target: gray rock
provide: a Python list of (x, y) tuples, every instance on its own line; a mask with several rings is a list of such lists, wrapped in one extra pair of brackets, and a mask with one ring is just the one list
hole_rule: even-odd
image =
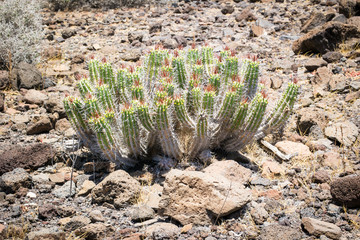
[(257, 225), (261, 225), (262, 224), (266, 221), (269, 216), (268, 212), (266, 211), (264, 207), (265, 203), (259, 204), (254, 201), (253, 200), (250, 204), (250, 213), (253, 219)]
[(59, 198), (66, 198), (70, 196), (72, 196), (76, 194), (76, 185), (73, 181), (72, 184), (71, 195), (70, 192), (70, 181), (67, 181), (64, 185), (58, 188), (56, 188), (53, 192), (54, 195)]
[(146, 205), (143, 205), (139, 206), (134, 206), (129, 209), (127, 213), (127, 215), (133, 220), (131, 221), (137, 222), (147, 220), (153, 218), (155, 214), (154, 210), (150, 207)]
[(96, 222), (104, 222), (105, 220), (104, 216), (103, 215), (100, 210), (94, 210), (90, 212), (89, 217), (91, 221), (91, 222), (95, 223)]
[(70, 232), (75, 230), (86, 226), (90, 224), (91, 222), (92, 221), (88, 218), (83, 216), (73, 216), (70, 221), (64, 226), (64, 230)]
[(264, 227), (261, 231), (259, 239), (264, 240), (280, 240), (278, 239), (285, 240), (298, 240), (302, 239), (301, 229), (294, 228), (277, 224), (271, 224), (269, 225)]
[(343, 55), (339, 52), (330, 51), (326, 53), (323, 56), (322, 55), (323, 59), (329, 63), (336, 62), (340, 60), (343, 56)]
[(301, 29), (301, 32), (307, 33), (309, 31), (319, 26), (323, 25), (327, 21), (326, 17), (323, 13), (319, 12), (318, 12), (314, 14), (311, 14), (309, 19), (305, 22)]
[(65, 39), (69, 38), (76, 35), (76, 33), (77, 33), (75, 29), (66, 29), (61, 32), (61, 36)]
[(17, 168), (13, 170), (13, 171), (5, 173), (1, 176), (0, 181), (0, 188), (6, 192), (16, 192), (19, 188), (23, 187), (28, 188), (31, 186), (31, 176), (22, 168)]
[(100, 223), (92, 223), (90, 224), (89, 224), (76, 230), (76, 235), (80, 236), (84, 236), (85, 235), (87, 240), (93, 240), (104, 239), (108, 236), (110, 236), (115, 232), (115, 228), (112, 226), (108, 224)]
[(30, 89), (30, 90), (26, 92), (23, 99), (25, 103), (32, 104), (42, 105), (48, 98), (47, 95), (40, 91), (32, 89)]
[(162, 198), (159, 207), (160, 214), (169, 216), (185, 225), (190, 223), (202, 225), (211, 223), (212, 219), (218, 216), (225, 216), (233, 212), (242, 208), (245, 204), (251, 200), (251, 191), (247, 189), (239, 182), (233, 181), (222, 175), (218, 174), (212, 174), (208, 172), (188, 171), (183, 171), (172, 169), (166, 176)]
[(313, 71), (319, 68), (320, 67), (327, 66), (327, 62), (324, 60), (320, 58), (313, 58), (309, 59), (305, 64), (304, 67), (309, 71)]
[(347, 21), (346, 15), (345, 17), (343, 14), (340, 14), (336, 16), (332, 19), (332, 21), (337, 22), (346, 23)]
[(171, 239), (178, 235), (180, 233), (180, 229), (175, 225), (170, 223), (160, 222), (149, 226), (146, 230), (146, 235), (155, 239)]
[(18, 65), (13, 71), (13, 77), (11, 80), (13, 89), (18, 89), (22, 88), (29, 89), (42, 87), (43, 82), (42, 80), (42, 76), (41, 72), (37, 69), (35, 65), (29, 64), (25, 62), (22, 62), (18, 64)]
[(333, 139), (337, 141), (346, 146), (351, 146), (355, 141), (359, 133), (357, 126), (353, 123), (349, 121), (344, 121), (346, 122), (341, 122), (333, 124), (330, 125), (325, 128), (325, 134), (328, 138)]
[(130, 31), (128, 34), (128, 41), (131, 43), (135, 41), (143, 42), (142, 41), (144, 36), (144, 32), (138, 31), (132, 32), (134, 31)]
[(252, 179), (250, 183), (253, 185), (257, 185), (268, 186), (272, 183), (271, 182), (269, 179), (258, 177), (259, 178)]
[(334, 224), (322, 221), (312, 218), (304, 217), (306, 218), (302, 218), (302, 223), (305, 229), (312, 235), (319, 236), (324, 235), (330, 238), (334, 239), (338, 239), (341, 237), (342, 233), (340, 228)]
[(64, 240), (66, 239), (65, 232), (62, 231), (62, 230), (57, 227), (47, 227), (36, 231), (32, 231), (27, 234), (27, 240), (40, 240), (44, 239), (53, 240)]

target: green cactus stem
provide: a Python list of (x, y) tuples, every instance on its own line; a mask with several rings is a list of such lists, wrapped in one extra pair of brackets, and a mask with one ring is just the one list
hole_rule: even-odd
[(210, 46), (196, 47), (194, 43), (189, 49), (166, 50), (158, 46), (143, 57), (140, 64), (124, 66), (117, 70), (104, 59), (100, 62), (94, 59), (89, 60), (89, 77), (85, 77), (77, 83), (81, 97), (65, 97), (64, 107), (70, 122), (80, 138), (89, 149), (104, 158), (126, 166), (132, 166), (140, 162), (161, 155), (160, 159), (169, 159), (180, 161), (185, 157), (192, 159), (208, 159), (213, 151), (220, 148), (229, 151), (238, 151), (248, 144), (283, 126), (292, 112), (298, 93), (298, 86), (293, 82), (289, 84), (272, 111), (267, 110), (266, 88), (259, 83), (259, 65), (255, 57), (244, 59), (237, 58), (236, 53), (228, 48), (216, 53)]

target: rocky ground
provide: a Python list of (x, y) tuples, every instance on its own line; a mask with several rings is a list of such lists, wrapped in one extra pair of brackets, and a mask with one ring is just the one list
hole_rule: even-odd
[[(259, 239), (360, 239), (360, 135), (360, 47), (360, 2), (355, 0), (298, 1), (294, 0), (232, 1), (204, 1), (179, 1), (169, 5), (108, 10), (89, 9), (67, 12), (52, 12), (44, 8), (43, 13), (45, 33), (42, 62), (36, 66), (22, 63), (10, 73), (13, 89), (3, 89), (0, 100), (0, 238), (5, 239)], [(173, 49), (179, 45), (188, 46), (194, 42), (199, 45), (205, 42), (219, 50), (227, 46), (243, 55), (250, 53), (258, 55), (262, 71), (262, 78), (269, 90), (270, 99), (275, 98), (292, 76), (298, 77), (301, 91), (296, 110), (283, 134), (266, 137), (266, 142), (252, 144), (240, 154), (215, 155), (212, 165), (204, 167), (196, 163), (182, 163), (170, 172), (157, 172), (152, 165), (126, 172), (96, 158), (83, 148), (71, 152), (74, 133), (65, 115), (61, 100), (67, 94), (76, 94), (75, 75), (86, 73), (86, 61), (92, 56), (105, 58), (115, 66), (139, 60), (144, 52), (161, 42), (165, 48)], [(289, 158), (282, 160), (266, 147), (269, 142)], [(8, 72), (3, 69), (0, 73), (0, 89), (8, 85)]]

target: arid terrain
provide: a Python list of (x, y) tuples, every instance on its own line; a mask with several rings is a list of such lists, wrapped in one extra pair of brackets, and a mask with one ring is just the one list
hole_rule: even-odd
[[(36, 65), (21, 63), (10, 72), (6, 69), (0, 70), (0, 146), (0, 239), (109, 239), (202, 239), (206, 240), (225, 239), (260, 239), (264, 240), (325, 239), (360, 240), (360, 2), (356, 0), (315, 0), (307, 1), (285, 0), (221, 0), (217, 1), (204, 0), (200, 1), (176, 1), (134, 8), (98, 9), (87, 7), (65, 11), (53, 11), (47, 8), (41, 9), (45, 34), (42, 44), (41, 62)], [(99, 59), (105, 58), (117, 68), (122, 64), (130, 65), (142, 60), (142, 56), (158, 44), (171, 51), (181, 45), (187, 49), (193, 44), (200, 46), (206, 43), (218, 52), (227, 46), (240, 56), (257, 55), (260, 63), (261, 78), (268, 90), (269, 106), (273, 105), (290, 80), (297, 78), (300, 91), (294, 112), (284, 130), (251, 144), (239, 153), (215, 153), (211, 162), (205, 166), (198, 162), (180, 162), (169, 171), (160, 170), (155, 164), (125, 170), (117, 169), (113, 164), (98, 158), (80, 144), (66, 116), (62, 101), (65, 96), (78, 94), (76, 76), (88, 74), (87, 61), (92, 57)]]

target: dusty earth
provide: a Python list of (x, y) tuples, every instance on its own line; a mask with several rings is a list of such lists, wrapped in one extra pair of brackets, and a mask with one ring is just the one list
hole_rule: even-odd
[[(65, 12), (53, 12), (47, 9), (42, 11), (45, 33), (42, 60), (37, 66), (21, 63), (11, 74), (12, 89), (5, 88), (0, 95), (0, 239), (263, 239), (360, 239), (360, 66), (360, 30), (359, 1), (353, 0), (298, 1), (294, 0), (232, 1), (203, 1), (176, 1), (167, 5), (105, 10), (88, 8)], [(104, 57), (116, 67), (123, 63), (130, 64), (140, 60), (143, 54), (159, 42), (166, 48), (173, 49), (179, 45), (188, 46), (194, 42), (198, 45), (206, 43), (218, 50), (227, 46), (237, 51), (239, 55), (257, 54), (261, 65), (262, 78), (269, 89), (269, 99), (277, 97), (292, 77), (298, 78), (301, 91), (295, 112), (284, 131), (267, 137), (266, 141), (291, 159), (282, 160), (260, 142), (252, 144), (240, 153), (216, 154), (210, 167), (195, 162), (181, 163), (170, 172), (160, 171), (153, 165), (127, 171), (117, 169), (111, 164), (95, 157), (85, 147), (73, 152), (73, 132), (64, 112), (62, 100), (66, 94), (76, 94), (76, 75), (87, 73), (86, 62), (92, 55), (100, 59)], [(0, 70), (0, 89), (8, 84), (8, 71)]]

